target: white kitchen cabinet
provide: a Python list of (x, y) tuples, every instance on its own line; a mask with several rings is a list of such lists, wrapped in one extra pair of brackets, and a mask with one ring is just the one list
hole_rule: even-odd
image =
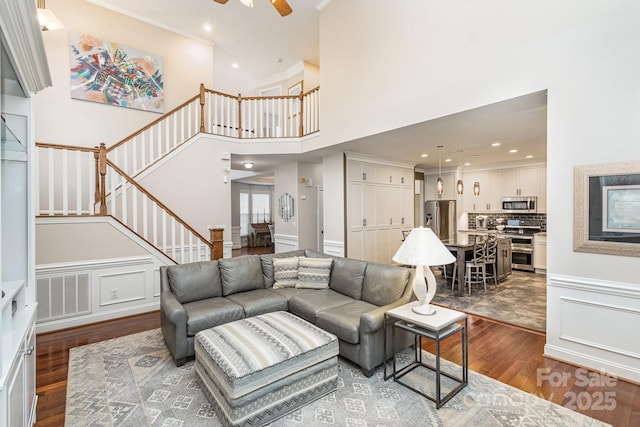
[[(502, 170), (492, 170), (488, 171), (471, 171), (463, 174), (464, 191), (463, 194), (463, 210), (470, 212), (497, 212), (501, 211), (502, 184)], [(480, 186), (480, 195), (474, 195), (474, 185), (477, 181)]]
[(533, 265), (535, 273), (542, 273), (546, 274), (547, 264), (547, 240), (546, 233), (534, 233), (533, 244), (534, 248), (533, 257)]
[(503, 170), (503, 192), (506, 197), (517, 196), (537, 196), (539, 191), (539, 170), (538, 166), (524, 166), (526, 167), (512, 168)]
[(456, 200), (457, 195), (456, 190), (456, 182), (455, 173), (442, 173), (443, 185), (443, 195), (437, 195), (437, 182), (438, 174), (425, 175), (425, 201), (432, 200)]
[(373, 163), (371, 159), (363, 160), (348, 158), (346, 174), (348, 182), (346, 198), (347, 212), (347, 248), (346, 253), (348, 257), (389, 264), (402, 238), (402, 229), (412, 227), (414, 220), (414, 189), (413, 168), (409, 166), (401, 167), (396, 164)]

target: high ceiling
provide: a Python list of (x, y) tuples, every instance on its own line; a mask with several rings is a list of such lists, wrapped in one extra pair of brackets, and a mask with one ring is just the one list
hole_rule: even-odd
[[(323, 154), (341, 151), (354, 151), (414, 163), (419, 169), (434, 169), (441, 163), (443, 168), (471, 163), (473, 167), (485, 165), (514, 163), (526, 161), (525, 156), (533, 156), (529, 161), (546, 161), (546, 90), (509, 100), (383, 133), (303, 155), (243, 156), (232, 156), (232, 168), (241, 170), (243, 161), (254, 161), (253, 173), (269, 175), (277, 164), (295, 159), (304, 161), (319, 162)], [(294, 12), (286, 17), (281, 17), (268, 0), (254, 0), (254, 8), (248, 8), (238, 0), (229, 0), (224, 6), (211, 0), (97, 0), (86, 0), (99, 5), (141, 20), (214, 45), (214, 66), (230, 66), (233, 61), (256, 81), (285, 72), (302, 60), (319, 66), (319, 10), (331, 0), (288, 0)], [(211, 25), (212, 31), (207, 33), (203, 28), (205, 24)], [(500, 143), (499, 147), (492, 147), (491, 143)]]
[[(301, 60), (319, 66), (319, 12), (317, 6), (327, 3), (327, 0), (287, 0), (294, 12), (284, 18), (280, 16), (269, 0), (254, 0), (254, 8), (248, 8), (238, 0), (230, 0), (223, 5), (210, 0), (87, 0), (87, 1), (160, 27), (215, 45), (215, 56), (227, 62), (226, 67), (236, 62), (244, 74), (248, 74), (258, 80), (286, 71)], [(204, 29), (205, 24), (211, 27), (210, 33)]]

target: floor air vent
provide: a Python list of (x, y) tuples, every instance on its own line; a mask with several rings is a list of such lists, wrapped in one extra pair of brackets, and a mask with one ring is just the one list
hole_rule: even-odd
[(61, 276), (43, 277), (37, 279), (37, 298), (38, 306), (37, 323), (87, 314), (91, 312), (90, 308), (89, 273), (80, 273)]

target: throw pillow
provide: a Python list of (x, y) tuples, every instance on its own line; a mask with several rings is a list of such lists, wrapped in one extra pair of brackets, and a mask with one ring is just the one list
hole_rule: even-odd
[(285, 288), (291, 288), (295, 287), (298, 280), (298, 257), (289, 257), (285, 258), (273, 258), (274, 283), (273, 286), (274, 289)]
[(331, 258), (317, 258), (299, 257), (298, 274), (298, 280), (295, 287), (297, 288), (312, 289), (324, 289), (329, 287), (329, 284), (333, 259)]

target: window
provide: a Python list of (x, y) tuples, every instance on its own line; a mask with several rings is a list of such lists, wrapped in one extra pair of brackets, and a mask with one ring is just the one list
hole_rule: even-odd
[(251, 221), (252, 223), (267, 222), (267, 223), (271, 221), (271, 215), (270, 210), (271, 202), (270, 200), (272, 195), (268, 192), (263, 192), (253, 191), (251, 199), (252, 203), (252, 216)]
[(249, 216), (249, 193), (241, 191), (239, 195), (240, 197), (240, 235), (245, 236), (249, 234), (249, 223), (250, 225)]

